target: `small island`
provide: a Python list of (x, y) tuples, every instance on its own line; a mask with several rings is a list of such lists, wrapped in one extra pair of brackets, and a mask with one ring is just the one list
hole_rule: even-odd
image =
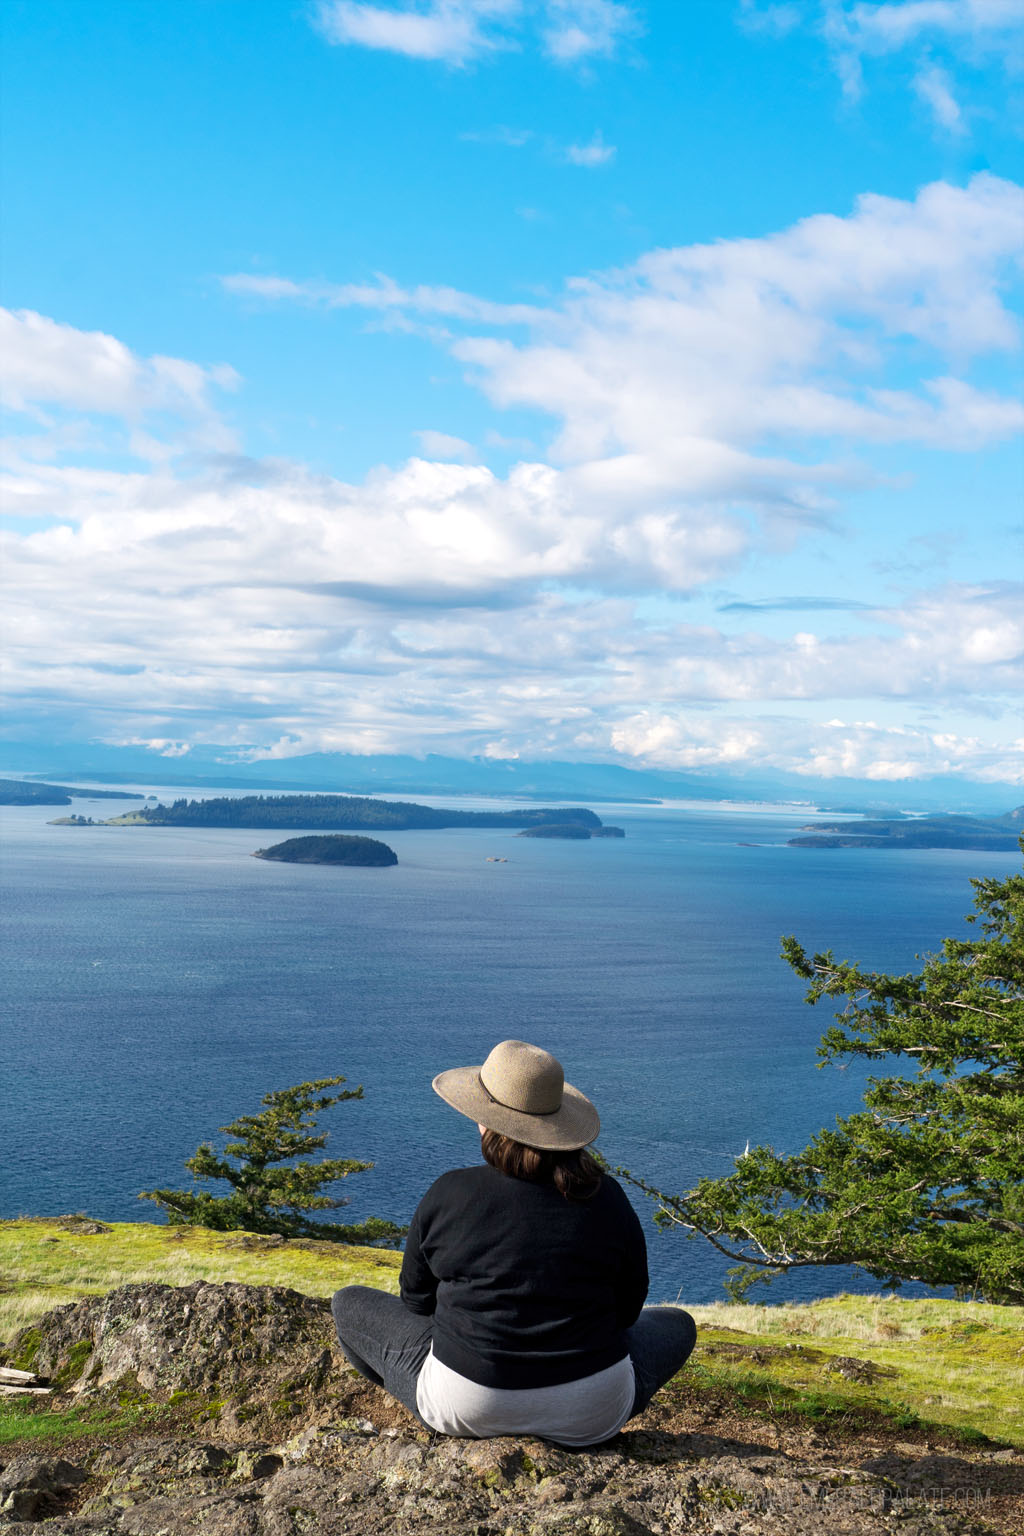
[(546, 823), (530, 827), (518, 833), (517, 837), (562, 839), (569, 840), (589, 840), (593, 838), (621, 838), (625, 836), (624, 828), (602, 825), (596, 827), (578, 822), (565, 822), (563, 823)]
[(381, 841), (367, 837), (343, 835), (303, 836), (286, 840), (269, 848), (256, 850), (253, 857), (280, 862), (355, 866), (364, 867), (386, 867), (398, 864), (398, 859), (393, 849)]
[(169, 805), (144, 805), (108, 822), (112, 826), (227, 827), (246, 829), (321, 829), (325, 831), (358, 830), (383, 831), (458, 828), (515, 828), (557, 824), (576, 824), (595, 830), (603, 825), (595, 812), (582, 807), (546, 808), (523, 807), (501, 811), (471, 811), (436, 808), (409, 802), (380, 800), (368, 797), (324, 793), (320, 794), (258, 795), (219, 797), (199, 801), (182, 798)]
[(92, 788), (84, 788), (0, 778), (0, 805), (70, 805), (72, 797), (94, 800), (106, 799), (143, 800), (142, 794), (120, 790), (103, 790)]
[(1019, 836), (1024, 826), (1024, 805), (999, 817), (979, 817), (951, 814), (843, 822), (832, 824), (820, 823), (801, 828), (806, 835), (788, 839), (790, 846), (814, 848), (870, 848), (959, 849), (977, 851), (1013, 852), (1017, 849)]

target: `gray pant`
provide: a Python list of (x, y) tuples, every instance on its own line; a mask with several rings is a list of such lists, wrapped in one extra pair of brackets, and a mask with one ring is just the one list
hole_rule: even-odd
[[(419, 1419), (416, 1407), (416, 1382), (432, 1341), (433, 1319), (411, 1313), (397, 1296), (365, 1286), (350, 1286), (336, 1292), (331, 1303), (340, 1345), (349, 1362), (361, 1375), (385, 1389)], [(684, 1365), (696, 1343), (696, 1326), (690, 1314), (677, 1307), (647, 1307), (625, 1335), (634, 1370), (636, 1392), (630, 1418), (642, 1412), (657, 1391)]]

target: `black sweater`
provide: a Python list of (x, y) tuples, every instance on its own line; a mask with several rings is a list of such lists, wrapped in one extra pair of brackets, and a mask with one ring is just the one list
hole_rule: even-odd
[(606, 1174), (597, 1193), (587, 1201), (567, 1201), (551, 1183), (538, 1184), (516, 1179), (486, 1165), (449, 1172), (435, 1182), (418, 1205), (409, 1230), (401, 1273), (401, 1296), (406, 1306), (417, 1315), (434, 1315), (433, 1353), (443, 1364), (480, 1385), (517, 1390), (575, 1381), (617, 1363), (628, 1353), (624, 1332), (639, 1316), (648, 1288), (645, 1238), (640, 1223), (620, 1186)]

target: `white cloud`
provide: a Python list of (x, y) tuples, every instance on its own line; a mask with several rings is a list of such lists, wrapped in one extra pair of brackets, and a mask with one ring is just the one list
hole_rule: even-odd
[[(443, 339), (497, 406), (542, 409), (559, 424), (552, 454), (565, 468), (561, 484), (597, 508), (632, 507), (634, 530), (650, 517), (731, 528), (738, 503), (779, 520), (821, 519), (851, 471), (832, 462), (835, 445), (908, 442), (967, 451), (1004, 438), (1024, 423), (1024, 411), (1014, 395), (982, 387), (967, 377), (971, 356), (1016, 349), (1020, 330), (1003, 297), (1019, 247), (1024, 191), (984, 173), (962, 188), (934, 182), (911, 201), (864, 195), (848, 218), (817, 214), (775, 235), (651, 252), (626, 269), (571, 282), (562, 301), (548, 305), (502, 304), (430, 285), (405, 288), (384, 277), (371, 284), (307, 284), (280, 278), (227, 278), (233, 290), (330, 305), (359, 305), (447, 319), (469, 333)], [(522, 342), (494, 333), (509, 325), (526, 327)], [(891, 358), (899, 361), (899, 385), (888, 378)], [(908, 373), (908, 358), (917, 362), (917, 381)]]
[[(285, 465), (256, 465), (189, 478), (23, 466), (22, 491), (29, 510), (61, 518), (51, 528), (5, 541), (8, 691), (13, 702), (46, 700), (88, 718), (106, 739), (146, 741), (155, 752), (177, 753), (199, 739), (233, 743), (278, 757), (306, 751), (436, 751), (623, 758), (664, 766), (765, 766), (883, 778), (947, 771), (1008, 777), (1008, 752), (948, 731), (940, 742), (923, 729), (827, 725), (840, 697), (914, 710), (924, 703), (969, 710), (975, 697), (1012, 697), (1024, 682), (1024, 590), (1008, 583), (935, 589), (895, 607), (856, 616), (851, 635), (817, 635), (805, 622), (789, 637), (641, 619), (628, 588), (706, 580), (743, 554), (742, 535), (730, 546), (719, 524), (605, 517), (574, 489), (570, 472), (526, 464), (499, 481), (485, 467), (414, 462), (353, 487)], [(612, 595), (585, 597), (549, 590), (550, 581), (577, 581)], [(812, 713), (786, 713), (795, 701)]]
[(436, 0), (424, 8), (381, 6), (354, 0), (322, 0), (315, 13), (317, 27), (329, 42), (399, 53), (414, 58), (462, 65), (481, 54), (507, 44), (499, 32), (489, 29), (490, 24), (514, 21), (520, 13), (520, 0)]
[(373, 283), (336, 284), (321, 282), (299, 282), (271, 275), (233, 274), (220, 279), (229, 292), (271, 301), (292, 299), (302, 303), (329, 308), (364, 307), (389, 311), (411, 311), (432, 316), (501, 326), (531, 322), (544, 313), (537, 306), (494, 303), (448, 287), (421, 285), (406, 290), (386, 276), (379, 275)]
[[(942, 362), (1017, 346), (1017, 323), (1003, 303), (1001, 287), (1017, 248), (1024, 195), (1013, 185), (980, 175), (964, 190), (937, 182), (912, 202), (864, 196), (851, 217), (815, 216), (776, 236), (653, 252), (629, 268), (572, 284), (563, 303), (534, 324), (528, 341), (476, 336), (455, 342), (454, 349), (498, 405), (540, 407), (562, 422), (554, 452), (565, 462), (601, 464), (589, 472), (606, 481), (620, 470), (643, 485), (758, 497), (758, 480), (776, 500), (783, 485), (796, 503), (835, 486), (827, 464), (798, 468), (769, 452), (774, 445), (823, 440), (910, 441), (967, 448), (1004, 436), (1023, 421), (1018, 402), (943, 370)], [(909, 339), (933, 355), (935, 372), (891, 388), (885, 378), (889, 358)]]
[(177, 742), (164, 738), (131, 738), (120, 744), (128, 746), (141, 746), (166, 758), (180, 758), (188, 756), (192, 749), (190, 744), (182, 742)]
[(429, 458), (443, 460), (474, 461), (478, 456), (472, 444), (459, 437), (432, 429), (421, 429), (415, 433), (424, 454)]
[(791, 0), (787, 3), (771, 3), (760, 6), (756, 0), (741, 0), (737, 19), (744, 30), (754, 33), (763, 33), (780, 37), (784, 36), (799, 26), (804, 19), (803, 7)]
[(570, 144), (565, 151), (565, 157), (570, 163), (587, 168), (595, 168), (608, 163), (614, 158), (616, 151), (615, 146), (605, 144), (600, 131), (596, 131), (590, 141), (584, 144)]
[(638, 19), (630, 7), (615, 0), (547, 0), (547, 25), (541, 30), (546, 50), (551, 57), (561, 63), (574, 63), (596, 56), (609, 56), (613, 54), (620, 41), (640, 30)]
[[(449, 343), (497, 405), (541, 408), (558, 423), (553, 465), (528, 471), (545, 507), (533, 525), (559, 534), (542, 559), (556, 579), (628, 592), (644, 585), (691, 591), (714, 570), (733, 570), (763, 539), (748, 519), (755, 513), (773, 536), (819, 524), (853, 474), (848, 448), (905, 442), (970, 452), (1024, 425), (1024, 412), (1015, 397), (967, 378), (970, 356), (1011, 351), (1020, 344), (1016, 321), (1004, 301), (1004, 282), (1012, 273), (1024, 200), (1020, 188), (983, 175), (961, 189), (937, 182), (911, 201), (864, 196), (848, 218), (816, 215), (776, 235), (651, 253), (627, 269), (573, 282), (560, 302), (513, 315), (527, 330), (521, 342), (462, 322), (471, 333)], [(592, 684), (573, 685), (574, 655), (555, 651), (564, 673), (555, 686), (488, 692), (495, 741), (509, 739), (508, 718), (519, 718), (521, 751), (608, 751), (610, 722), (634, 719), (638, 710), (672, 722), (681, 708), (862, 697), (904, 701), (1003, 697), (1022, 686), (1016, 592), (945, 592), (874, 616), (872, 632), (837, 638), (804, 630), (785, 641), (683, 625), (655, 634), (604, 611), (593, 659), (581, 664), (584, 679), (604, 674), (600, 708), (593, 708)], [(770, 743), (711, 714), (691, 761), (760, 761)], [(855, 758), (872, 774), (894, 773), (911, 758), (842, 746), (831, 733), (814, 758), (823, 766)], [(534, 656), (526, 615), (517, 609), (515, 657)], [(578, 636), (590, 620), (578, 607), (558, 620), (563, 636)], [(485, 311), (466, 295), (446, 301), (452, 319)], [(524, 467), (492, 491), (506, 507)], [(794, 742), (771, 761), (805, 764)], [(508, 575), (533, 580), (534, 565), (506, 563)], [(474, 648), (447, 630), (450, 657)], [(899, 380), (889, 381), (890, 357), (898, 364)], [(499, 580), (496, 564), (480, 581)], [(988, 763), (979, 747), (970, 762)]]
[(94, 575), (104, 587), (103, 562), (115, 555), (124, 580), (144, 573), (159, 549), (189, 550), (188, 580), (198, 585), (218, 583), (226, 566), (237, 579), (264, 587), (271, 578), (303, 585), (334, 581), (353, 591), (445, 599), (454, 604), (525, 582), (584, 579), (688, 589), (728, 572), (747, 548), (747, 530), (740, 521), (679, 512), (645, 513), (612, 494), (598, 500), (585, 479), (542, 463), (519, 463), (502, 479), (483, 466), (411, 460), (399, 469), (376, 471), (361, 487), (310, 475), (297, 466), (265, 464), (209, 473), (197, 479), (176, 479), (168, 471), (148, 476), (37, 464), (16, 465), (8, 476), (7, 495), (25, 517), (62, 519), (18, 546), (30, 564), (95, 566)]
[(537, 27), (542, 50), (557, 64), (574, 64), (613, 55), (620, 41), (640, 29), (633, 9), (619, 0), (477, 0), (423, 0), (419, 3), (381, 5), (359, 0), (321, 0), (314, 13), (315, 25), (329, 43), (398, 53), (407, 57), (461, 66), (496, 50), (521, 46), (522, 33)]
[(832, 26), (849, 46), (881, 53), (897, 51), (924, 37), (944, 37), (991, 44), (1007, 34), (1019, 31), (1024, 21), (1024, 12), (1019, 0), (889, 0), (885, 3), (866, 3), (862, 0), (826, 0), (826, 9)]
[[(531, 142), (552, 157), (570, 164), (593, 168), (609, 163), (617, 152), (616, 147), (605, 143), (600, 130), (596, 130), (589, 141), (563, 145), (550, 136), (542, 136), (528, 129), (511, 129), (501, 125), (488, 130), (460, 134), (463, 140), (485, 144), (495, 144), (510, 148), (522, 148)], [(537, 210), (529, 208), (516, 210), (523, 216), (535, 218), (539, 216)], [(272, 287), (266, 290), (268, 296), (274, 296)]]
[(952, 135), (960, 135), (966, 132), (966, 126), (961, 108), (953, 93), (951, 79), (947, 71), (937, 64), (926, 64), (914, 75), (913, 86), (917, 95), (930, 111), (937, 125)]
[(875, 609), (852, 636), (821, 636), (805, 628), (784, 639), (770, 639), (754, 630), (730, 635), (716, 629), (679, 626), (672, 633), (673, 650), (650, 652), (635, 694), (668, 702), (775, 701), (845, 699), (971, 699), (986, 692), (1010, 698), (1024, 689), (1024, 583), (1001, 582), (982, 587), (955, 585), (922, 593), (899, 606)]
[[(858, 102), (865, 92), (865, 60), (885, 62), (897, 78), (909, 67), (908, 85), (928, 108), (941, 133), (966, 134), (969, 118), (961, 105), (962, 92), (959, 78), (965, 71), (995, 62), (1008, 82), (1021, 67), (1021, 45), (1024, 40), (1024, 7), (1019, 0), (883, 0), (883, 4), (859, 0), (803, 0), (803, 4), (759, 4), (757, 0), (741, 0), (737, 20), (744, 31), (784, 37), (803, 24), (824, 39), (848, 102)], [(940, 63), (931, 56), (936, 49), (944, 55)]]
[[(1020, 418), (1017, 402), (971, 372), (971, 360), (1019, 344), (1002, 286), (1016, 249), (1021, 190), (983, 175), (962, 189), (938, 183), (911, 201), (864, 197), (848, 217), (816, 216), (772, 236), (652, 252), (628, 268), (574, 282), (551, 304), (507, 305), (434, 285), (300, 283), (286, 278), (238, 278), (230, 286), (254, 297), (444, 318), (444, 338), (496, 402), (544, 410), (556, 424), (555, 448), (499, 475), (482, 463), (434, 462), (438, 456), (471, 457), (467, 441), (424, 427), (421, 457), (350, 484), (285, 462), (169, 459), (142, 473), (102, 465), (70, 432), (35, 456), (11, 444), (6, 503), (28, 517), (27, 532), (6, 539), (8, 674), (12, 700), (89, 720), (96, 734), (172, 752), (204, 739), (279, 757), (312, 750), (417, 751), (627, 759), (677, 767), (728, 764), (885, 778), (946, 771), (1007, 778), (1012, 756), (992, 723), (1024, 684), (1024, 592), (1005, 582), (948, 585), (823, 621), (812, 600), (784, 633), (778, 616), (681, 623), (674, 599), (652, 620), (637, 595), (696, 593), (710, 582), (734, 581), (751, 552), (779, 561), (784, 542), (818, 528), (858, 473), (849, 452), (865, 442), (912, 442), (967, 451), (1006, 435)], [(20, 345), (17, 402), (34, 410), (129, 411), (142, 399), (186, 425), (220, 380), (194, 363), (156, 369), (114, 341), (37, 319), (13, 333)], [(921, 708), (987, 717), (985, 734), (922, 725)]]
[(975, 780), (1024, 784), (1022, 742), (1011, 740), (992, 746), (978, 740), (911, 727), (883, 727), (874, 722), (808, 721), (783, 716), (724, 720), (693, 714), (653, 716), (644, 712), (626, 721), (611, 733), (615, 750), (639, 765), (680, 770), (759, 766), (816, 778), (855, 778), (884, 783), (896, 783), (917, 778), (966, 772)]
[(208, 418), (215, 414), (209, 398), (213, 389), (234, 389), (239, 377), (229, 365), (206, 366), (168, 356), (138, 357), (116, 338), (101, 332), (86, 332), (30, 311), (0, 310), (0, 349), (5, 361), (0, 376), (0, 399), (10, 408), (25, 412), (42, 404), (133, 419), (155, 410)]

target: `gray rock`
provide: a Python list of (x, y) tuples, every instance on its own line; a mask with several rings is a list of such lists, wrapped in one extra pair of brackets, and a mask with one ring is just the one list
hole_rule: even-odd
[[(869, 1471), (793, 1460), (780, 1452), (739, 1455), (707, 1438), (696, 1456), (689, 1436), (637, 1434), (592, 1451), (569, 1453), (533, 1440), (458, 1441), (426, 1436), (366, 1436), (326, 1428), (308, 1435), (285, 1465), (270, 1446), (254, 1442), (243, 1449), (180, 1437), (151, 1438), (94, 1453), (89, 1471), (103, 1488), (79, 1514), (55, 1514), (41, 1529), (42, 1506), (8, 1516), (11, 1536), (266, 1536), (714, 1536), (962, 1536), (979, 1536), (985, 1525), (919, 1499)], [(21, 1491), (74, 1490), (86, 1475), (83, 1468), (26, 1456), (4, 1469), (5, 1487)], [(921, 1462), (934, 1487), (944, 1458), (932, 1456)]]
[[(283, 1288), (197, 1282), (188, 1286), (132, 1285), (53, 1310), (35, 1325), (41, 1338), (32, 1363), (37, 1373), (61, 1379), (77, 1392), (128, 1382), (144, 1392), (166, 1396), (178, 1391), (215, 1395), (224, 1386), (235, 1392), (256, 1385), (265, 1398), (277, 1390), (300, 1395), (321, 1385), (332, 1366), (334, 1331), (328, 1302)], [(10, 1345), (12, 1355), (18, 1355), (24, 1336), (19, 1334)]]
[(233, 1480), (242, 1481), (258, 1481), (268, 1477), (280, 1470), (283, 1464), (282, 1456), (260, 1447), (242, 1449), (236, 1455), (234, 1469), (231, 1475)]
[(201, 1536), (258, 1536), (261, 1529), (257, 1509), (250, 1503), (225, 1495), (206, 1497), (169, 1498), (157, 1496), (125, 1512), (117, 1529), (118, 1536), (186, 1536), (189, 1532)]
[(854, 1357), (835, 1356), (825, 1365), (825, 1374), (838, 1374), (847, 1380), (871, 1383), (883, 1377), (893, 1377), (898, 1373), (890, 1368), (880, 1366), (875, 1362)]
[(0, 1526), (4, 1536), (118, 1536), (120, 1525), (113, 1522), (114, 1517), (76, 1515), (53, 1518), (48, 1518), (43, 1526), (35, 1522), (18, 1521)]
[(68, 1495), (74, 1492), (89, 1476), (85, 1470), (65, 1460), (29, 1455), (16, 1457), (0, 1470), (0, 1522), (7, 1523), (26, 1520), (34, 1521), (59, 1512)]

